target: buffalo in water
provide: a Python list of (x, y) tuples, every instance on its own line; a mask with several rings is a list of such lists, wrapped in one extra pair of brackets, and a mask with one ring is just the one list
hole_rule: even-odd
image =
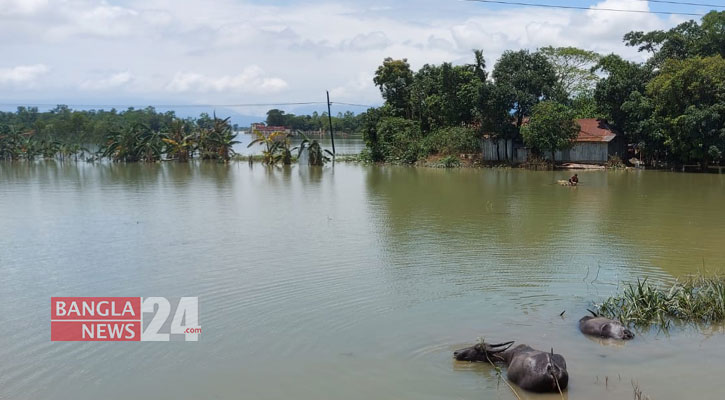
[(589, 335), (603, 338), (607, 338), (619, 340), (629, 340), (634, 338), (634, 334), (619, 321), (599, 316), (598, 314), (590, 310), (589, 310), (594, 316), (586, 316), (580, 319), (579, 324), (579, 328), (582, 333)]
[(537, 350), (525, 345), (512, 346), (514, 342), (508, 342), (497, 344), (490, 344), (482, 343), (463, 349), (454, 352), (454, 358), (460, 361), (502, 363), (507, 367), (507, 375), (509, 380), (525, 390), (536, 392), (556, 392), (566, 389), (568, 382), (568, 375), (564, 358), (559, 354), (554, 354), (553, 350), (549, 353)]

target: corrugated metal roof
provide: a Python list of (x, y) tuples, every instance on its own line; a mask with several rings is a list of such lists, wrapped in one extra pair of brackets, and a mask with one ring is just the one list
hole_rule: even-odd
[(606, 121), (601, 119), (578, 119), (576, 122), (580, 125), (581, 129), (578, 138), (574, 141), (579, 142), (609, 142), (615, 138), (616, 134)]

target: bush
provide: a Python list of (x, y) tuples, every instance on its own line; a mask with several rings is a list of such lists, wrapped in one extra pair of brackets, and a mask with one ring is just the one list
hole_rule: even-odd
[(415, 122), (397, 117), (386, 117), (381, 119), (377, 126), (376, 132), (377, 138), (377, 144), (384, 160), (390, 162), (406, 163), (410, 164), (416, 162), (421, 152), (421, 143), (422, 135), (419, 125)]
[(610, 155), (606, 164), (606, 167), (612, 169), (624, 168), (626, 167), (624, 163), (620, 157), (616, 155), (612, 155), (611, 157)]
[(454, 168), (459, 167), (461, 166), (461, 162), (458, 158), (458, 157), (451, 155), (449, 155), (439, 160), (439, 161), (436, 166), (438, 167), (445, 168)]
[(473, 129), (465, 127), (450, 127), (438, 129), (432, 132), (423, 140), (422, 149), (424, 155), (436, 154), (451, 155), (465, 153), (476, 153), (481, 151), (481, 145), (479, 136)]

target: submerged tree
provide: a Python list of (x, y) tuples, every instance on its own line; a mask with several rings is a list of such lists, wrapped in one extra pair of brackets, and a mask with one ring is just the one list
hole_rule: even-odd
[(265, 133), (258, 130), (254, 130), (253, 134), (257, 137), (246, 146), (249, 148), (255, 145), (265, 146), (262, 151), (264, 165), (265, 164), (272, 165), (282, 162), (285, 164), (291, 163), (291, 156), (289, 146), (289, 135), (279, 131), (277, 131), (270, 133)]
[(160, 160), (163, 153), (164, 143), (163, 141), (164, 135), (153, 131), (147, 126), (143, 124), (136, 124), (116, 132), (112, 132), (107, 135), (105, 144), (101, 148), (99, 152), (102, 156), (118, 162), (134, 162), (138, 161), (153, 162)]
[(326, 162), (330, 161), (330, 157), (326, 156), (325, 153), (329, 154), (330, 156), (334, 156), (329, 150), (325, 149), (323, 150), (321, 146), (317, 140), (310, 140), (306, 135), (302, 134), (303, 140), (298, 147), (294, 148), (298, 150), (298, 160), (302, 154), (304, 150), (308, 150), (308, 165), (315, 166), (323, 166)]
[(180, 162), (187, 162), (194, 152), (196, 148), (196, 135), (190, 131), (186, 122), (177, 118), (170, 124), (168, 132), (163, 140), (166, 144), (166, 153), (168, 158), (174, 158)]
[(203, 159), (214, 159), (221, 160), (225, 162), (229, 161), (234, 153), (233, 146), (239, 143), (236, 139), (237, 134), (232, 131), (231, 126), (229, 122), (230, 118), (220, 119), (214, 115), (209, 128), (201, 128), (199, 136), (199, 150)]

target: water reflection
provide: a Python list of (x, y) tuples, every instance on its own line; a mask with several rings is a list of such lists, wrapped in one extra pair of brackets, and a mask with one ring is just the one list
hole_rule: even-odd
[[(642, 276), (669, 280), (705, 265), (714, 271), (725, 271), (725, 249), (718, 241), (723, 236), (722, 205), (725, 179), (716, 175), (674, 174), (648, 171), (581, 173), (582, 186), (568, 189), (554, 184), (567, 173), (508, 170), (444, 170), (338, 164), (321, 167), (202, 162), (143, 164), (41, 162), (0, 163), (0, 312), (4, 317), (0, 329), (0, 385), (4, 397), (16, 399), (130, 397), (297, 399), (339, 398), (368, 399), (510, 398), (510, 394), (486, 365), (451, 365), (452, 350), (481, 336), (556, 349), (568, 359), (572, 398), (629, 398), (633, 378), (652, 398), (678, 398), (693, 394), (686, 387), (699, 387), (698, 398), (720, 398), (719, 391), (710, 384), (724, 373), (725, 342), (721, 327), (701, 328), (674, 327), (670, 333), (638, 332), (635, 341), (622, 347), (597, 344), (578, 333), (577, 322), (591, 302), (617, 291), (617, 282)], [(48, 297), (62, 295), (199, 296), (204, 334), (196, 344), (51, 343), (48, 339)], [(682, 371), (697, 370), (696, 374), (682, 384)]]

